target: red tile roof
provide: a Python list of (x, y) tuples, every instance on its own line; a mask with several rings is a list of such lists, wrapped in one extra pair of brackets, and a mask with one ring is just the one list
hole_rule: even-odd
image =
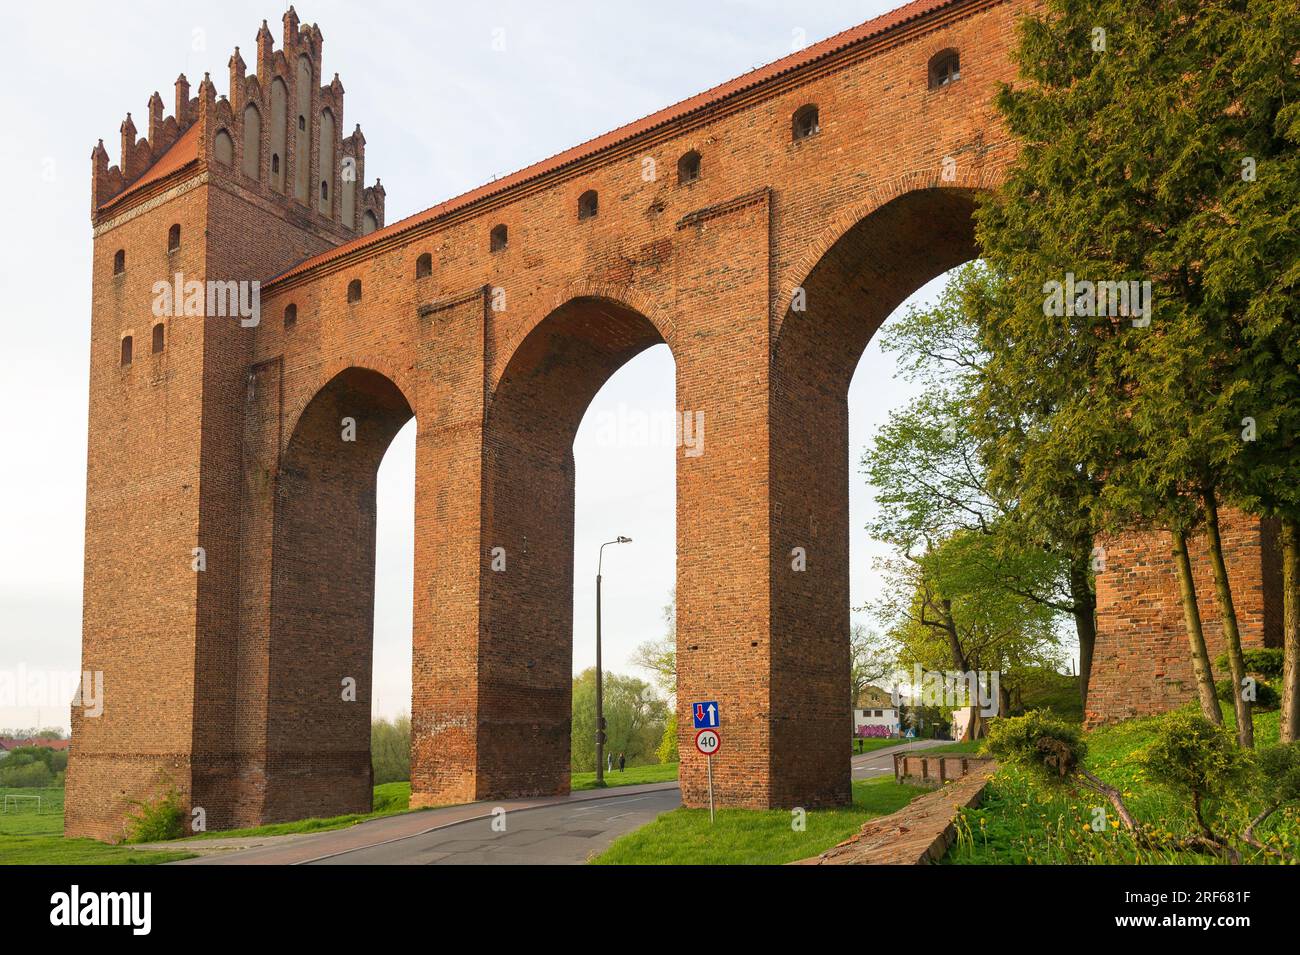
[(192, 163), (198, 159), (198, 122), (192, 124), (162, 156), (143, 174), (120, 193), (103, 203), (100, 208), (106, 207)]
[(502, 192), (715, 104), (725, 99), (940, 9), (957, 4), (963, 0), (915, 0), (905, 5), (783, 58), (753, 70), (727, 82), (530, 166), (303, 261), (276, 278), (282, 280), (338, 258), (354, 250), (440, 217), (488, 196)]
[(9, 737), (0, 737), (0, 748), (7, 751), (25, 747), (41, 747), (59, 751), (69, 748), (72, 740), (64, 739), (38, 739), (34, 738), (20, 739)]

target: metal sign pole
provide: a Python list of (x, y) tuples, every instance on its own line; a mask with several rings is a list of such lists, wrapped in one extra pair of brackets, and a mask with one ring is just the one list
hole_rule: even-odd
[(708, 785), (710, 817), (711, 825), (714, 821), (714, 803), (711, 764), (712, 760), (711, 755), (706, 756), (707, 762)]

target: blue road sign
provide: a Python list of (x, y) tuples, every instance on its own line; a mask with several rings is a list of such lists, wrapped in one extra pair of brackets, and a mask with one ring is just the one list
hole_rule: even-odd
[(716, 701), (705, 701), (693, 703), (694, 729), (705, 729), (718, 728), (720, 724), (719, 709)]

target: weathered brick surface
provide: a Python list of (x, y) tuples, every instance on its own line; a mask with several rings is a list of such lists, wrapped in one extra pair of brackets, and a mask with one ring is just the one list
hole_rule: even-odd
[[(1163, 712), (1197, 697), (1169, 534), (1162, 532), (1133, 532), (1104, 542), (1105, 568), (1097, 574), (1098, 631), (1086, 718), (1089, 725)], [(1281, 575), (1276, 526), (1229, 509), (1221, 514), (1221, 536), (1244, 648), (1281, 646)], [(1211, 662), (1224, 650), (1221, 618), (1203, 537), (1189, 539), (1197, 597)], [(1218, 679), (1228, 678), (1227, 672), (1215, 672)]]
[(808, 865), (912, 865), (936, 863), (942, 860), (956, 838), (955, 820), (961, 808), (979, 807), (990, 778), (996, 770), (996, 763), (988, 762), (972, 768), (969, 774), (913, 801), (895, 813), (867, 821), (854, 836), (820, 855), (797, 863)]
[[(322, 86), (321, 34), (286, 14), (284, 49), (260, 32), (255, 76), (234, 65), (228, 103), (208, 84), (178, 88), (178, 108), (112, 170), (102, 147), (94, 152), (95, 253), (84, 640), (84, 665), (105, 671), (105, 716), (75, 719), (66, 831), (103, 837), (119, 834), (127, 801), (160, 791), (166, 773), (213, 828), (366, 808), (376, 467), (392, 435), (412, 414), (418, 420), (413, 657), (413, 803), (564, 792), (568, 785), (572, 623), (574, 432), (590, 399), (615, 368), (646, 347), (667, 342), (676, 360), (678, 409), (705, 414), (704, 454), (677, 453), (678, 645), (683, 800), (703, 803), (705, 762), (693, 752), (688, 705), (694, 697), (722, 701), (724, 746), (713, 767), (721, 805), (814, 807), (849, 801), (848, 734), (848, 380), (872, 332), (919, 285), (974, 254), (970, 214), (975, 194), (999, 182), (1012, 151), (991, 104), (998, 83), (1014, 78), (1008, 51), (1024, 0), (921, 0), (875, 27), (809, 49), (774, 67), (585, 148), (358, 239), (383, 218), (383, 187), (364, 185), (364, 138), (342, 135), (342, 86)], [(166, 350), (148, 354), (151, 284), (181, 268), (187, 277), (264, 281), (260, 325), (191, 316), (169, 320)], [(242, 117), (249, 102), (262, 108), (258, 175), (245, 174)], [(961, 80), (931, 90), (929, 61), (950, 48), (961, 53)], [(290, 105), (278, 173), (273, 171), (277, 77)], [(820, 131), (795, 142), (791, 116), (806, 103), (819, 106)], [(677, 159), (691, 149), (703, 157), (698, 181), (678, 182)], [(137, 360), (118, 367), (119, 337), (134, 329)], [(599, 193), (598, 215), (579, 220), (578, 197), (589, 189)], [(506, 248), (492, 251), (488, 233), (500, 223), (510, 230)], [(325, 109), (334, 117), (334, 149), (321, 151)], [(164, 250), (171, 223), (182, 224), (181, 250)], [(189, 570), (193, 547), (207, 548), (207, 571)], [(231, 136), (232, 164), (217, 161), (222, 130)], [(112, 275), (115, 250), (127, 250), (126, 274)], [(343, 418), (356, 420), (356, 442), (342, 442)], [(296, 192), (304, 163), (309, 167), (307, 205)], [(356, 679), (357, 701), (342, 700), (341, 681)], [(792, 569), (793, 549), (806, 552), (807, 570)], [(790, 308), (802, 287), (807, 311)]]

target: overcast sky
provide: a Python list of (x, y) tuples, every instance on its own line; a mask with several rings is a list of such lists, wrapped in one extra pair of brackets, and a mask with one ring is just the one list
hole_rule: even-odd
[[(147, 124), (146, 101), (156, 88), (170, 108), (176, 75), (184, 71), (194, 86), (210, 71), (220, 93), (228, 90), (227, 62), (235, 45), (252, 67), (258, 26), (265, 17), (280, 47), (282, 7), (248, 0), (107, 3), (71, 1), (6, 7), (7, 48), (0, 62), (0, 110), (8, 127), (0, 145), (5, 229), (0, 230), (1, 411), (7, 452), (0, 459), (0, 676), (74, 674), (79, 667), (90, 305), (89, 151), (101, 136), (116, 164), (120, 124), (129, 109), (142, 132)], [(347, 91), (346, 125), (360, 122), (367, 138), (367, 175), (383, 178), (391, 222), (623, 124), (899, 5), (895, 2), (728, 0), (642, 4), (600, 2), (348, 3), (309, 0), (296, 6), (301, 20), (322, 25), (325, 77), (338, 71)], [(596, 396), (576, 440), (575, 672), (594, 663), (594, 560), (599, 543), (624, 533), (635, 542), (605, 552), (605, 664), (622, 672), (635, 645), (660, 634), (674, 576), (674, 457), (671, 442), (639, 442), (635, 428), (673, 414), (674, 361), (662, 345), (624, 365)], [(409, 709), (414, 422), (397, 437), (380, 470), (374, 709), (389, 716)], [(873, 344), (864, 356), (850, 392), (852, 595), (856, 606), (874, 593), (873, 548), (863, 532), (871, 499), (855, 461), (889, 408), (909, 400), (910, 386), (894, 378), (893, 361)], [(17, 708), (0, 701), (0, 727), (69, 724), (66, 696), (49, 704)], [(914, 295), (914, 301), (934, 297), (939, 281)]]

